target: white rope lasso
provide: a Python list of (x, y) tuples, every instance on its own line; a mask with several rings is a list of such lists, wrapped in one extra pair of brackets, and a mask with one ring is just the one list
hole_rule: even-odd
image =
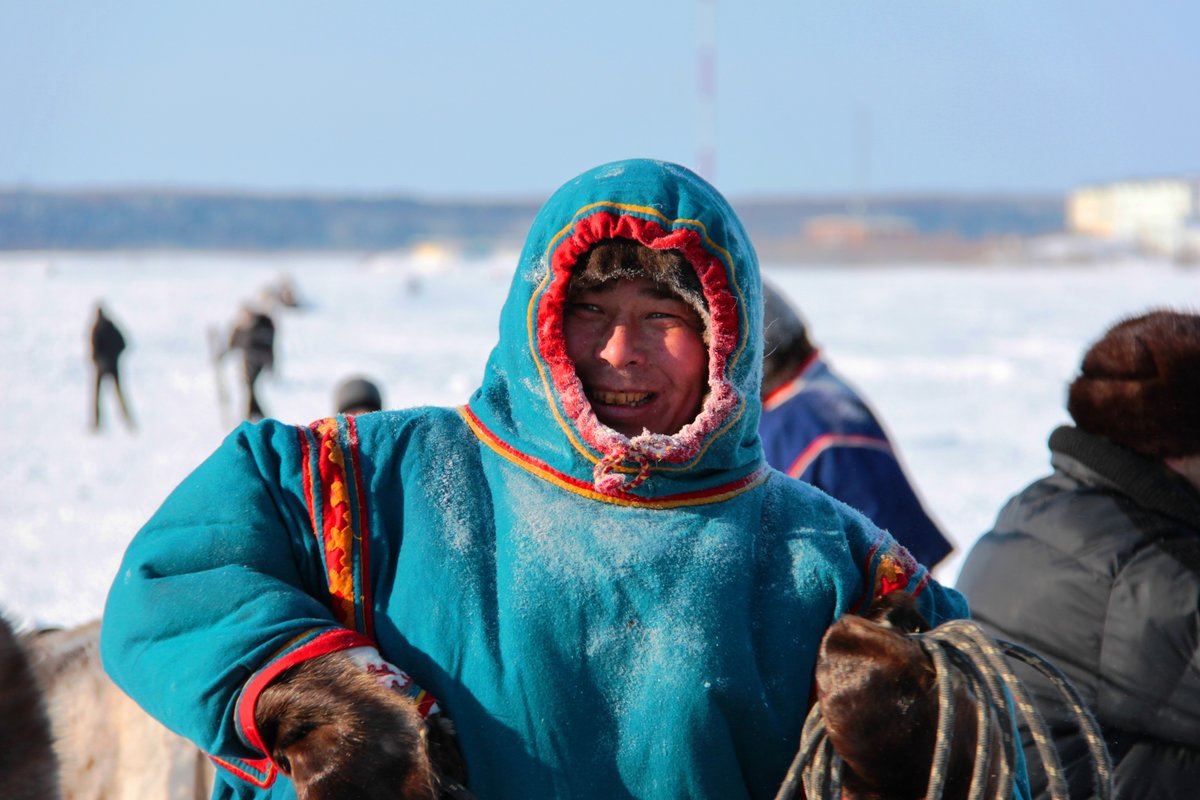
[[(1006, 655), (1022, 661), (1045, 675), (1064, 697), (1087, 744), (1092, 760), (1094, 793), (1096, 800), (1113, 800), (1112, 764), (1099, 727), (1075, 688), (1057, 667), (1022, 645), (990, 638), (975, 621), (951, 620), (923, 634), (906, 634), (918, 640), (935, 665), (939, 705), (937, 735), (925, 800), (942, 800), (955, 713), (953, 699), (955, 673), (959, 674), (977, 699), (977, 747), (968, 800), (985, 800), (988, 767), (996, 747), (991, 721), (998, 720), (1003, 750), (996, 787), (987, 800), (1012, 800), (1016, 747), (1010, 723), (1013, 705), (1027, 724), (1046, 774), (1052, 800), (1069, 800), (1062, 765), (1043, 718), (1004, 659)], [(775, 800), (791, 800), (797, 796), (797, 787), (802, 783), (806, 800), (841, 800), (843, 764), (828, 738), (818, 702), (806, 718), (798, 750)]]

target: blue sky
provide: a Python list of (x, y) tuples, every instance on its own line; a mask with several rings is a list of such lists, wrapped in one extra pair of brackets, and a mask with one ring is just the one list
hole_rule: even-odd
[[(265, 191), (411, 193), (435, 197), (543, 197), (566, 179), (596, 163), (644, 155), (697, 166), (703, 114), (697, 71), (701, 0), (614, 0), (605, 4), (547, 0), (326, 3), (270, 0), (190, 2), (62, 0), (0, 0), (0, 187), (174, 186)], [(915, 1), (877, 0), (715, 0), (715, 184), (730, 196), (872, 192), (1061, 192), (1080, 183), (1200, 171), (1200, 4), (1183, 0), (1141, 3), (1074, 0)]]

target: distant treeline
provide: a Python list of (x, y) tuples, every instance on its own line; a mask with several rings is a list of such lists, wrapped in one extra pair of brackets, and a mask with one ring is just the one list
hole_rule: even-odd
[[(441, 201), (399, 196), (344, 196), (207, 193), (177, 190), (57, 191), (0, 189), (0, 249), (88, 249), (371, 250), (399, 249), (431, 241), (472, 249), (520, 246), (542, 200)], [(1063, 229), (1063, 198), (1059, 196), (984, 196), (928, 195), (871, 198), (866, 204), (847, 197), (732, 199), (760, 253), (768, 257), (804, 247), (807, 225), (817, 217), (892, 219), (914, 236), (974, 242), (1005, 237), (1031, 237)]]

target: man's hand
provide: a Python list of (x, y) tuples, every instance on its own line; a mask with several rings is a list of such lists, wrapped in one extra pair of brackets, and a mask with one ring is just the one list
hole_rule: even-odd
[[(821, 644), (815, 674), (818, 697), (829, 740), (846, 765), (844, 779), (846, 799), (898, 800), (924, 797), (932, 765), (938, 718), (937, 676), (932, 661), (916, 640), (903, 634), (928, 628), (909, 595), (898, 591), (878, 602), (868, 613), (879, 622), (856, 616), (842, 617), (829, 628)], [(960, 679), (955, 686), (955, 721), (944, 796), (948, 800), (967, 797), (976, 749), (976, 700)]]
[(449, 720), (437, 713), (423, 721), (412, 698), (385, 685), (354, 663), (345, 653), (336, 652), (301, 663), (282, 674), (262, 692), (255, 709), (255, 722), (272, 759), (293, 782), (299, 800), (436, 800), (443, 789), (466, 781), (465, 765), (458, 750)]

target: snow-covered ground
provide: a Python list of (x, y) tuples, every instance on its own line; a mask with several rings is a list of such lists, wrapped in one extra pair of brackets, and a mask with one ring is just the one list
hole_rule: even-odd
[[(222, 410), (207, 332), (227, 327), (241, 304), (288, 275), (307, 307), (278, 313), (278, 371), (263, 381), (263, 402), (270, 415), (301, 424), (331, 413), (333, 386), (351, 372), (375, 377), (390, 407), (463, 403), (475, 386), (492, 343), (515, 255), (463, 260), (430, 254), (416, 256), (347, 254), (297, 255), (163, 253), (0, 253), (0, 415), (10, 430), (0, 493), (0, 609), (21, 625), (70, 625), (97, 617), (125, 544), (173, 487), (210, 452), (233, 424), (234, 409)], [(864, 392), (894, 436), (915, 485), (960, 549), (936, 573), (952, 585), (965, 552), (1011, 493), (1047, 471), (1046, 435), (1065, 420), (1064, 389), (1086, 347), (1113, 319), (1156, 305), (1200, 309), (1200, 273), (1145, 261), (1086, 266), (897, 266), (866, 268), (765, 267), (766, 275), (796, 301), (832, 363)], [(135, 432), (124, 428), (111, 396), (103, 396), (107, 424), (99, 435), (89, 430), (91, 368), (85, 352), (94, 303), (101, 298), (131, 344), (122, 361), (123, 384), (138, 425)], [(243, 403), (234, 362), (219, 373), (235, 409)]]

